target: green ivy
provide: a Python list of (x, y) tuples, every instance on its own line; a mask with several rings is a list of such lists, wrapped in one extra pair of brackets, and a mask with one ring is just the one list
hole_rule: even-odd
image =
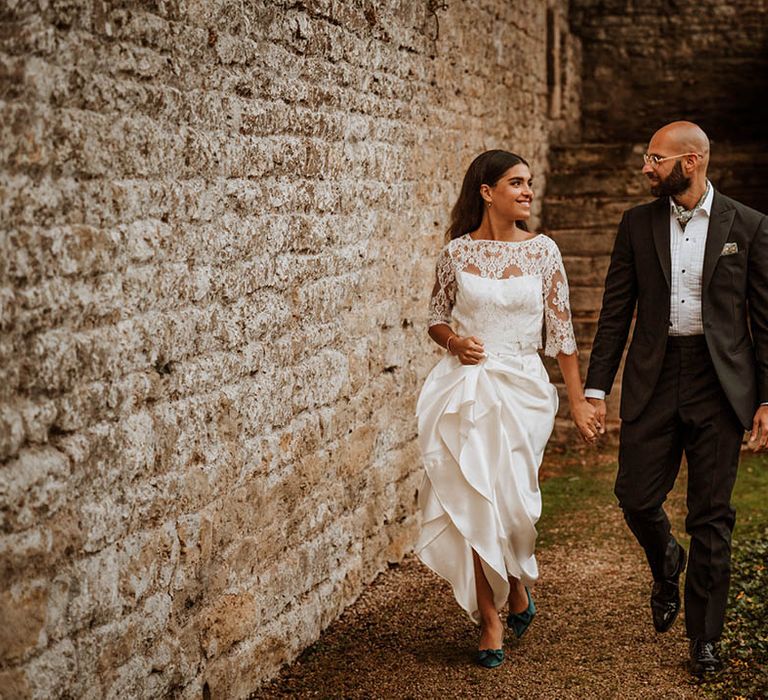
[(768, 526), (763, 531), (735, 543), (733, 554), (731, 586), (727, 622), (722, 639), (721, 650), (725, 665), (723, 671), (702, 685), (712, 697), (755, 700), (768, 698)]

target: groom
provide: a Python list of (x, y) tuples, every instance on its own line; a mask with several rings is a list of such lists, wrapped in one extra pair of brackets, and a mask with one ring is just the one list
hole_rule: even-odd
[[(750, 430), (754, 450), (768, 446), (768, 348), (768, 217), (717, 192), (706, 177), (710, 141), (697, 124), (675, 121), (656, 132), (649, 143), (642, 170), (657, 200), (625, 211), (619, 226), (610, 264), (586, 382), (586, 394), (597, 408), (600, 424), (605, 425), (605, 396), (611, 390), (635, 311), (637, 315), (622, 381), (619, 463), (615, 492), (629, 527), (645, 551), (654, 581), (651, 597), (652, 620), (658, 633), (669, 630), (680, 609), (679, 580), (685, 568), (685, 621), (690, 644), (690, 670), (695, 676), (715, 671), (721, 666), (717, 642), (722, 632), (729, 585), (731, 532), (736, 518), (730, 502), (745, 427)], [(683, 452), (688, 463), (688, 481), (686, 530), (691, 538), (689, 556), (675, 539), (662, 506), (677, 477)]]

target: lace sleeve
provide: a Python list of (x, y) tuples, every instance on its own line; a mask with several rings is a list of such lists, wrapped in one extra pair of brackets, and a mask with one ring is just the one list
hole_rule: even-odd
[(545, 328), (546, 332), (545, 355), (555, 358), (559, 353), (570, 354), (578, 352), (573, 329), (569, 300), (569, 292), (567, 279), (559, 249), (553, 242), (550, 250), (547, 255), (543, 278)]
[(428, 323), (429, 327), (439, 324), (451, 324), (451, 312), (455, 301), (456, 283), (454, 265), (448, 247), (446, 245), (439, 255), (436, 266), (436, 277), (430, 300), (429, 307)]

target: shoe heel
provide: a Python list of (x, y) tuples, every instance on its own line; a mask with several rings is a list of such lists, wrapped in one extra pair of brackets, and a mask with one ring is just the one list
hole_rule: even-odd
[(519, 613), (509, 613), (507, 617), (507, 625), (514, 633), (519, 640), (528, 629), (536, 614), (536, 608), (529, 589), (525, 588), (528, 599), (528, 607), (523, 611)]

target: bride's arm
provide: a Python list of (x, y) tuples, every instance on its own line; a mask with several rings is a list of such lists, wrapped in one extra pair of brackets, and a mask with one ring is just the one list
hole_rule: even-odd
[(547, 340), (544, 354), (556, 357), (566, 386), (571, 417), (585, 441), (592, 444), (596, 441), (601, 428), (595, 407), (590, 404), (584, 396), (578, 363), (578, 356), (571, 315), (567, 277), (559, 250), (553, 242), (544, 272), (545, 318)]
[(429, 335), (437, 343), (459, 358), (463, 365), (477, 365), (484, 356), (482, 341), (474, 336), (462, 337), (455, 334), (450, 325), (452, 318), (452, 311), (455, 300), (456, 290), (456, 280), (454, 264), (450, 254), (449, 246), (445, 246), (439, 255), (436, 265), (435, 282), (430, 299), (429, 310)]
[(577, 353), (568, 354), (558, 353), (557, 358), (566, 387), (571, 417), (585, 441), (591, 444), (595, 443), (601, 428), (595, 407), (588, 402), (584, 395), (579, 369)]
[(484, 349), (482, 341), (478, 338), (474, 336), (462, 337), (456, 334), (449, 325), (442, 323), (430, 326), (428, 331), (431, 338), (438, 344), (445, 348), (452, 354), (457, 355), (462, 364), (469, 365), (474, 365), (479, 363), (484, 357)]
[(429, 326), (428, 333), (431, 339), (439, 345), (445, 348), (450, 352), (454, 349), (449, 346), (449, 340), (452, 346), (454, 341), (450, 341), (451, 338), (458, 338), (457, 334), (452, 329), (448, 324), (442, 323)]

